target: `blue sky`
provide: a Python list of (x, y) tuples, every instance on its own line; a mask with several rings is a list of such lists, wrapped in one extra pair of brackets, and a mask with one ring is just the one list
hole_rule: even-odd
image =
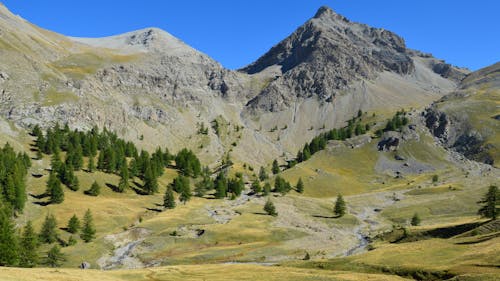
[(36, 0), (0, 0), (4, 4), (14, 13), (41, 27), (67, 35), (85, 37), (98, 37), (116, 34), (152, 26), (162, 28), (197, 49), (209, 55), (227, 67), (233, 69), (249, 64), (315, 14), (316, 10), (324, 4), (352, 20), (393, 31), (405, 38), (408, 47), (431, 53), (455, 65), (467, 67), (474, 70), (494, 63), (500, 60), (500, 22), (498, 18), (500, 10), (500, 0), (478, 0), (474, 1), (448, 0), (395, 1), (391, 0), (305, 0), (301, 1), (287, 0), (256, 0), (248, 1), (226, 0), (198, 1), (190, 0), (176, 1), (146, 0), (136, 1), (88, 0), (84, 1)]

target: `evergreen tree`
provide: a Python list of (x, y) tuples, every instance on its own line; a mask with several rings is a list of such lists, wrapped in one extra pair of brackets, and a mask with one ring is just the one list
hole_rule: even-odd
[(166, 191), (164, 198), (164, 201), (163, 206), (168, 209), (172, 209), (176, 207), (175, 198), (173, 192), (173, 190), (171, 186), (169, 186)]
[(215, 188), (216, 192), (215, 193), (215, 198), (220, 199), (225, 198), (227, 195), (227, 191), (228, 185), (227, 180), (223, 172), (220, 172), (217, 177), (216, 179)]
[(8, 208), (0, 205), (0, 266), (14, 266), (18, 264), (19, 258), (18, 247), (18, 243), (15, 231), (14, 224), (11, 217), (12, 211)]
[(20, 245), (20, 261), (19, 265), (22, 267), (35, 267), (38, 262), (38, 238), (33, 228), (31, 221), (28, 221), (21, 238)]
[(91, 173), (93, 173), (95, 171), (96, 167), (95, 168), (94, 158), (93, 156), (89, 156), (87, 167), (87, 171)]
[(56, 244), (48, 251), (46, 260), (46, 264), (51, 267), (60, 267), (62, 263), (65, 259), (63, 254), (62, 254), (60, 250), (60, 246)]
[(144, 184), (143, 188), (146, 193), (151, 195), (152, 194), (158, 192), (158, 184), (157, 179), (152, 169), (150, 164), (149, 163), (146, 167), (144, 175)]
[(341, 217), (346, 213), (346, 204), (341, 194), (340, 193), (337, 197), (336, 202), (334, 208), (334, 212), (336, 216)]
[(208, 167), (205, 167), (202, 172), (202, 180), (195, 185), (195, 195), (199, 197), (203, 197), (205, 195), (206, 191), (211, 190), (214, 188), (214, 184), (211, 178), (210, 177), (210, 172)]
[(301, 178), (300, 177), (297, 183), (296, 188), (297, 192), (302, 193), (304, 192), (304, 186), (303, 182)]
[(67, 231), (73, 234), (77, 233), (80, 228), (80, 221), (76, 215), (75, 214), (69, 219), (67, 227)]
[(277, 160), (275, 159), (272, 164), (272, 170), (273, 174), (278, 174), (280, 172), (280, 168)]
[(95, 234), (96, 232), (95, 227), (93, 221), (92, 215), (90, 211), (90, 209), (88, 209), (85, 214), (83, 220), (83, 228), (82, 226), (80, 237), (87, 243), (95, 239)]
[(50, 196), (50, 203), (54, 204), (58, 204), (63, 202), (64, 200), (64, 192), (61, 186), (61, 183), (59, 179), (54, 172), (50, 172), (49, 178), (47, 184), (46, 194)]
[(271, 186), (269, 182), (267, 182), (264, 184), (263, 191), (263, 195), (266, 196), (270, 194), (271, 190)]
[(101, 170), (101, 171), (105, 170), (106, 165), (105, 160), (104, 152), (102, 151), (99, 152), (99, 153), (97, 165), (97, 169)]
[(236, 197), (240, 196), (244, 188), (244, 184), (241, 173), (235, 178), (229, 180), (228, 185), (228, 191), (232, 193)]
[(129, 178), (129, 174), (127, 165), (123, 165), (121, 168), (120, 175), (120, 180), (118, 186), (118, 191), (120, 192), (124, 192), (129, 186), (129, 181), (128, 183)]
[(421, 221), (421, 220), (418, 214), (416, 213), (415, 213), (412, 218), (411, 220), (411, 224), (412, 226), (416, 226), (420, 225)]
[(189, 178), (186, 178), (186, 184), (184, 184), (183, 188), (181, 191), (179, 198), (179, 200), (185, 204), (188, 200), (189, 201), (192, 196), (191, 190), (189, 182)]
[(57, 222), (55, 217), (51, 214), (52, 215), (47, 215), (41, 229), (39, 236), (42, 243), (46, 243), (49, 244), (54, 242), (57, 241), (58, 236), (56, 230), (57, 226)]
[(264, 167), (260, 167), (259, 173), (259, 177), (260, 181), (264, 181), (269, 178), (267, 173)]
[(264, 206), (264, 210), (267, 214), (272, 216), (276, 216), (278, 215), (277, 213), (274, 205), (270, 199), (268, 199)]
[(258, 194), (258, 193), (262, 192), (262, 188), (258, 179), (255, 179), (252, 183), (251, 187), (252, 191), (254, 194)]
[(497, 205), (500, 205), (500, 193), (497, 186), (493, 185), (489, 187), (488, 191), (485, 195), (482, 200), (477, 203), (483, 204), (483, 206), (478, 210), (478, 214), (482, 216), (483, 217), (489, 218), (493, 220), (497, 219), (500, 209)]
[(86, 196), (87, 195), (94, 196), (98, 196), (100, 193), (100, 186), (95, 180), (94, 182), (89, 189), (85, 191)]

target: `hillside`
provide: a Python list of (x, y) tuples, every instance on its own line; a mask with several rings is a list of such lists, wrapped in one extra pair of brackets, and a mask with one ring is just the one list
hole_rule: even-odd
[[(159, 145), (166, 145), (173, 151), (186, 144), (200, 155), (206, 164), (214, 164), (230, 154), (233, 159), (253, 165), (262, 165), (283, 154), (289, 155), (322, 131), (343, 125), (357, 110), (387, 112), (404, 107), (419, 107), (430, 103), (456, 87), (456, 82), (462, 78), (464, 70), (453, 67), (428, 55), (406, 49), (403, 39), (391, 32), (352, 22), (324, 7), (310, 20), (261, 58), (242, 71), (231, 71), (164, 31), (152, 27), (106, 38), (70, 38), (39, 28), (12, 14), (2, 5), (0, 12), (1, 43), (0, 96), (2, 117), (23, 128), (38, 124), (45, 126), (56, 122), (67, 123), (73, 128), (89, 129), (95, 124), (102, 128), (106, 127), (141, 146), (152, 149)], [(200, 126), (213, 127), (215, 119), (228, 127), (224, 135), (219, 135), (211, 128), (205, 136), (197, 133)], [(275, 127), (284, 128), (280, 130), (271, 130)]]
[[(497, 280), (499, 275), (500, 221), (477, 215), (486, 193), (499, 183), (500, 63), (471, 73), (421, 52), (407, 48), (403, 38), (390, 31), (353, 22), (325, 7), (251, 65), (233, 72), (164, 31), (154, 27), (103, 38), (72, 38), (44, 30), (11, 13), (0, 3), (0, 149), (0, 247), (12, 238), (24, 250), (24, 235), (30, 221), (41, 244), (35, 247), (39, 259), (33, 268), (0, 267), (0, 280), (431, 280)], [(69, 221), (74, 215), (83, 222), (87, 211), (92, 214), (96, 235), (85, 242), (82, 229), (70, 230)], [(55, 217), (53, 242), (44, 238), (44, 227), (51, 215)], [(6, 262), (7, 251), (0, 254), (0, 265), (21, 266), (23, 255)], [(52, 264), (48, 254), (59, 248), (62, 256)], [(346, 206), (338, 207), (341, 194)], [(91, 269), (76, 269), (83, 264)]]

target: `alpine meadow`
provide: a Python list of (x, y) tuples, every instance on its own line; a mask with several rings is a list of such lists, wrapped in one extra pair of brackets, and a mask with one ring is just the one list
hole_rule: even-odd
[(455, 281), (500, 280), (500, 62), (475, 71), (453, 65), (426, 52), (408, 48), (404, 39), (392, 31), (355, 22), (322, 5), (310, 19), (251, 64), (233, 71), (160, 28), (148, 28), (103, 38), (70, 37), (41, 28), (16, 15), (0, 3), (0, 280), (16, 281), (47, 280), (450, 280)]

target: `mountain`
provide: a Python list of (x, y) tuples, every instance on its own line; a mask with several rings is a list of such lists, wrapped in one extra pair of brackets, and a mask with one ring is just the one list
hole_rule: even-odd
[[(7, 120), (25, 128), (38, 124), (46, 126), (55, 122), (68, 122), (71, 127), (88, 129), (95, 125), (108, 128), (144, 147), (166, 146), (174, 151), (184, 146), (194, 149), (207, 164), (213, 164), (230, 155), (239, 162), (262, 165), (282, 155), (287, 159), (294, 156), (298, 148), (318, 134), (328, 129), (341, 126), (359, 110), (382, 113), (405, 107), (420, 107), (439, 98), (456, 87), (467, 71), (449, 65), (429, 55), (407, 49), (402, 38), (387, 30), (373, 28), (350, 21), (326, 7), (320, 8), (316, 15), (254, 63), (239, 71), (228, 70), (206, 55), (192, 48), (166, 32), (153, 27), (105, 38), (72, 38), (41, 29), (14, 15), (1, 5), (0, 10), (0, 94), (0, 114)], [(213, 127), (216, 121), (223, 129), (223, 136), (210, 129), (207, 135), (198, 133), (200, 127)]]
[(467, 158), (499, 167), (500, 163), (500, 112), (498, 104), (500, 97), (500, 62), (472, 73), (462, 80), (457, 90), (449, 94), (432, 104), (426, 112), (426, 125), (433, 133), (446, 147), (451, 148), (465, 155)]
[[(150, 28), (103, 38), (73, 38), (40, 29), (0, 6), (0, 148), (0, 221), (3, 249), (11, 249), (12, 238), (23, 232), (22, 247), (31, 246), (27, 222), (38, 232), (50, 214), (56, 218), (57, 243), (41, 243), (36, 251), (40, 257), (38, 269), (0, 267), (0, 280), (66, 280), (70, 277), (79, 280), (171, 280), (448, 280), (498, 280), (500, 222), (478, 216), (478, 209), (492, 208), (492, 191), (499, 182), (499, 63), (472, 73), (418, 51), (407, 48), (403, 39), (392, 32), (352, 22), (327, 7), (320, 8), (315, 16), (249, 66), (233, 72), (164, 31)], [(96, 237), (87, 243), (65, 226), (75, 217), (88, 221), (87, 210), (92, 214)], [(117, 136), (104, 131), (72, 132), (65, 126), (44, 136), (31, 129), (37, 123), (44, 131), (56, 123), (68, 122), (69, 128), (86, 130), (96, 125), (114, 131)], [(61, 245), (61, 270), (43, 268), (48, 253), (58, 250), (53, 245)], [(16, 264), (15, 257), (0, 250), (0, 264)], [(342, 217), (333, 210), (342, 194), (346, 212)], [(152, 153), (135, 153), (135, 147), (117, 138), (129, 140)], [(199, 158), (209, 169), (196, 176)], [(168, 147), (171, 153), (152, 152), (157, 146)], [(192, 148), (197, 158), (187, 151), (171, 155), (184, 147)], [(16, 207), (15, 216), (5, 211), (11, 203)], [(62, 195), (54, 176), (62, 182)], [(23, 249), (22, 262), (28, 257)], [(488, 205), (483, 199), (488, 192)]]

